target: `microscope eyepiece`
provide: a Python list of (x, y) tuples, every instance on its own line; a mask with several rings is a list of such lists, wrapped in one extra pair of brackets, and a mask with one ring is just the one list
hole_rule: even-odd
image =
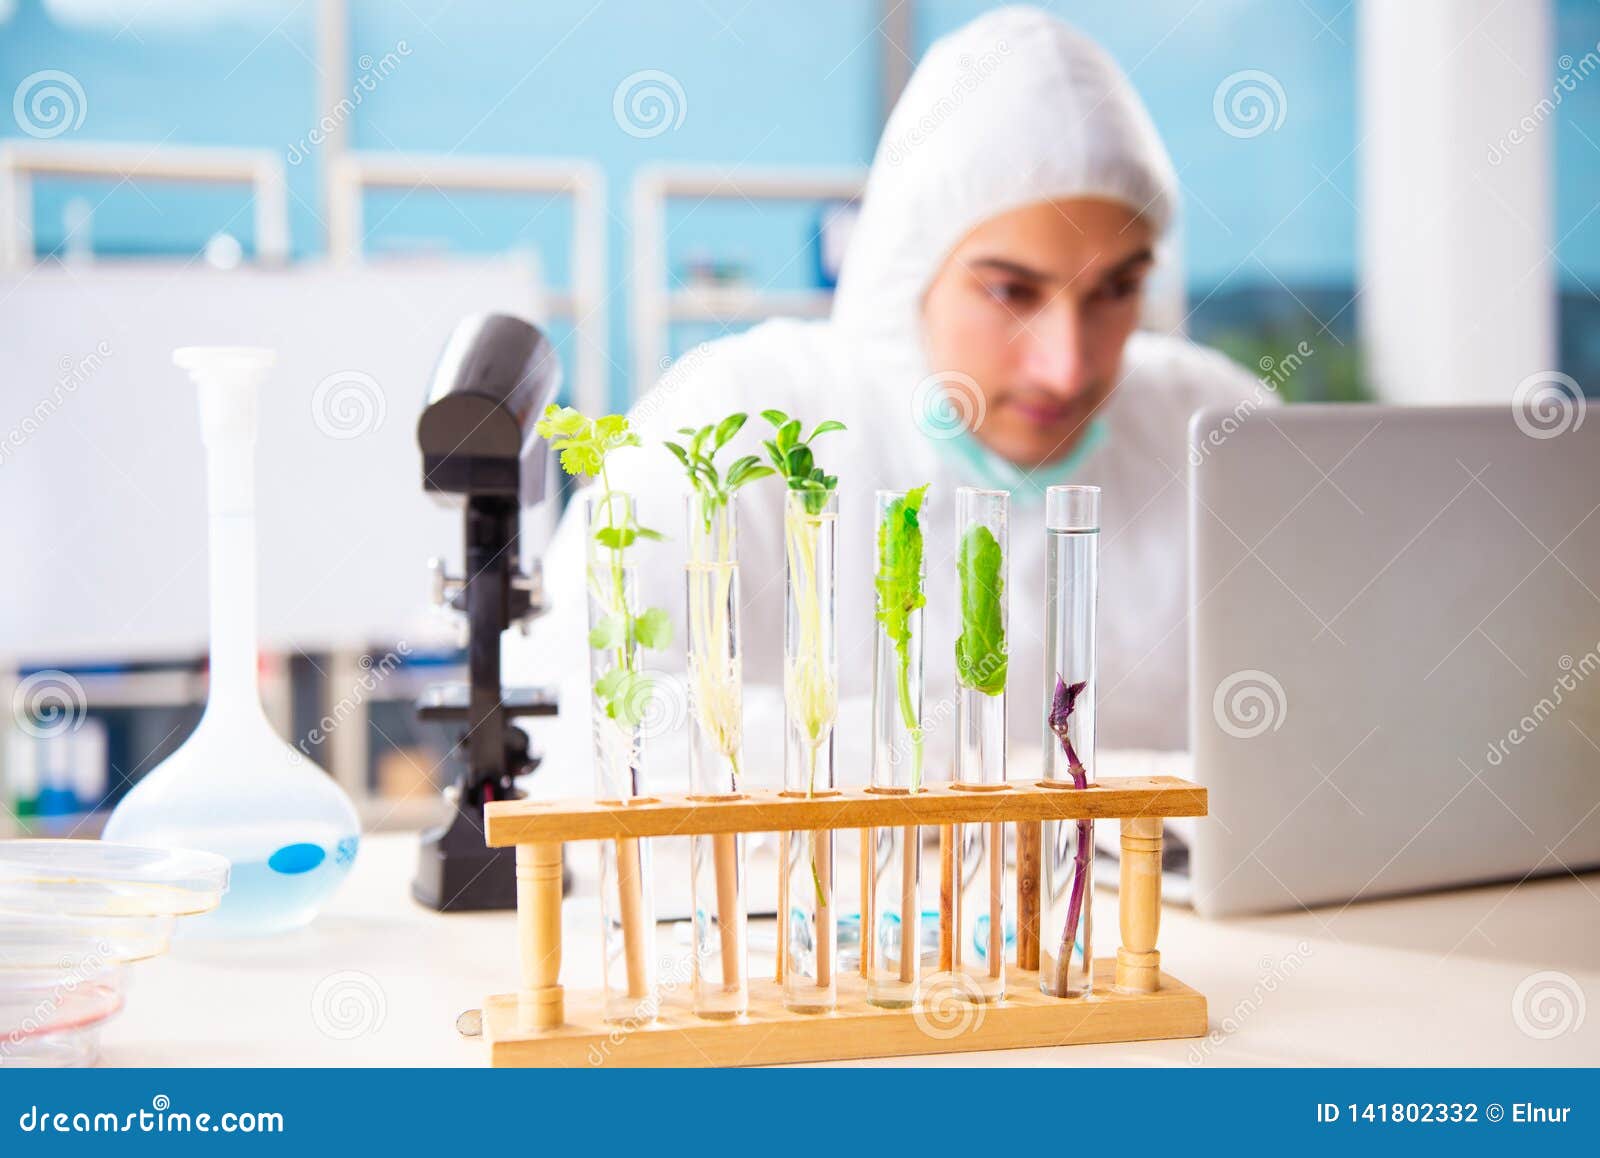
[(423, 485), (427, 491), (458, 496), (516, 496), (523, 507), (535, 506), (544, 496), (548, 445), (535, 434), (534, 426), (548, 402), (553, 401), (560, 383), (559, 363), (549, 339), (533, 324), (510, 315), (490, 314), (465, 318), (454, 330), (433, 373), (416, 434), (423, 458)]

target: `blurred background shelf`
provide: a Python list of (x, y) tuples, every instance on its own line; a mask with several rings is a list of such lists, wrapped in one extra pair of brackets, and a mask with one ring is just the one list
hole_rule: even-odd
[[(0, 758), (0, 829), (9, 835), (95, 836), (130, 784), (182, 744), (201, 717), (207, 694), (205, 658), (12, 670), (0, 680), (14, 709)], [(416, 722), (413, 704), (428, 686), (464, 678), (464, 655), (456, 649), (399, 656), (397, 645), (354, 651), (265, 656), (262, 665), (263, 706), (278, 732), (350, 790), (367, 830), (416, 829), (445, 814), (440, 792), (456, 772), (451, 729)]]
[(825, 318), (831, 312), (832, 294), (826, 291), (761, 291), (734, 286), (697, 288), (677, 291), (668, 296), (667, 314), (670, 321), (714, 322), (725, 323), (760, 321), (770, 317)]

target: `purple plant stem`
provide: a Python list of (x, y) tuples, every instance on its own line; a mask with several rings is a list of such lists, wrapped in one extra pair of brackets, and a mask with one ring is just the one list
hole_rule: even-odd
[[(1077, 845), (1070, 888), (1068, 910), (1057, 958), (1056, 996), (1066, 996), (1069, 986), (1071, 957), (1075, 950), (1076, 934), (1086, 893), (1086, 881), (1093, 824), (1087, 820), (1078, 820), (1077, 825)], [(1059, 734), (1063, 750), (1069, 762), (1069, 769), (1075, 790), (1087, 788), (1086, 771), (1079, 760), (1063, 725)]]

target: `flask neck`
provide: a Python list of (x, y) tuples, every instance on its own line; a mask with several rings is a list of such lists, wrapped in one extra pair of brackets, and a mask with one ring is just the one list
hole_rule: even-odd
[(210, 484), (209, 565), (210, 688), (206, 716), (259, 715), (257, 620), (256, 531), (253, 486), (253, 446), (229, 446), (227, 455), (211, 452), (207, 466)]

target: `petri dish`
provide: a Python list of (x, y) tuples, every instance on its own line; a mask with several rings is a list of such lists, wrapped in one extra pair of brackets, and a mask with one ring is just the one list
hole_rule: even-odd
[(177, 918), (170, 916), (142, 917), (109, 917), (0, 911), (0, 970), (80, 969), (96, 965), (132, 963), (159, 955), (168, 949)]
[(214, 910), (229, 885), (229, 860), (219, 855), (200, 851), (152, 848), (90, 840), (54, 839), (19, 839), (0, 842), (0, 912), (116, 917), (186, 916)]
[(0, 1068), (91, 1065), (98, 1057), (100, 1028), (123, 1007), (123, 980), (119, 966), (108, 966), (92, 969), (74, 970), (0, 971)]

